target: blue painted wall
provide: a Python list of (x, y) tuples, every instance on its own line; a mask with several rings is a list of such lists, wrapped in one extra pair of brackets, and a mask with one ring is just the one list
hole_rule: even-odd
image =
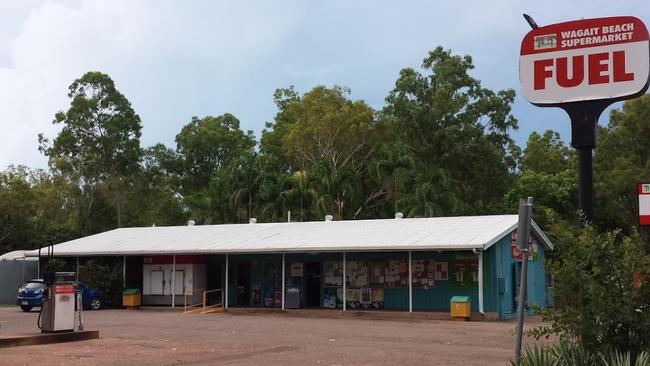
[[(512, 258), (510, 246), (510, 235), (508, 234), (490, 248), (483, 254), (484, 272), (484, 312), (497, 312), (499, 319), (508, 319), (516, 316), (515, 298), (519, 275), (518, 270), (518, 261)], [(258, 255), (230, 255), (229, 292), (229, 306), (237, 306), (236, 271), (237, 263), (251, 263), (251, 289), (255, 287), (266, 288), (270, 287), (279, 288), (281, 273), (277, 272), (271, 279), (264, 277), (269, 268), (277, 267), (281, 268), (281, 254), (260, 254)], [(435, 281), (435, 288), (413, 288), (413, 311), (448, 311), (450, 298), (457, 295), (470, 297), (472, 311), (478, 312), (478, 288), (453, 288), (450, 281)], [(544, 306), (546, 297), (545, 276), (543, 267), (544, 247), (537, 242), (537, 257), (528, 264), (528, 303)], [(287, 287), (298, 287), (304, 292), (304, 277), (290, 277), (291, 263), (296, 262), (308, 263), (319, 262), (321, 266), (321, 305), (324, 292), (323, 261), (342, 261), (342, 253), (299, 254), (286, 254), (286, 268), (285, 277)], [(384, 288), (384, 309), (408, 310), (408, 287), (404, 288)], [(347, 261), (365, 261), (408, 260), (408, 252), (383, 252), (381, 253), (347, 253)], [(413, 252), (413, 259), (430, 259), (436, 261), (445, 261), (449, 263), (454, 252)], [(249, 291), (251, 298), (249, 303), (252, 303), (252, 291)]]
[[(516, 299), (520, 274), (520, 261), (513, 259), (511, 253), (511, 240), (509, 234), (487, 250), (487, 254), (492, 264), (492, 270), (489, 275), (488, 282), (493, 283), (493, 287), (496, 291), (486, 292), (486, 301), (488, 297), (490, 304), (496, 305), (494, 308), (486, 311), (497, 311), (499, 319), (510, 319), (516, 317)], [(537, 253), (535, 259), (529, 260), (528, 264), (527, 299), (529, 304), (534, 304), (541, 307), (545, 305), (546, 292), (545, 279), (545, 274), (543, 264), (545, 252), (543, 245), (536, 241)]]

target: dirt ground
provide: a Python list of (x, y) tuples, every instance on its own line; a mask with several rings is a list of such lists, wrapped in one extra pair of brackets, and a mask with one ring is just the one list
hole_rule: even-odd
[[(129, 311), (125, 310), (86, 311), (86, 329), (100, 329), (101, 340), (6, 348), (0, 349), (0, 365), (264, 365), (341, 365), (494, 365), (505, 366), (513, 355), (515, 322), (464, 322), (421, 320), (385, 320), (308, 318), (271, 314), (240, 315), (224, 314), (183, 314), (175, 312), (150, 310)], [(17, 308), (0, 308), (0, 337), (38, 331), (36, 324), (38, 312), (24, 313)], [(528, 322), (529, 327), (541, 324), (533, 320)]]

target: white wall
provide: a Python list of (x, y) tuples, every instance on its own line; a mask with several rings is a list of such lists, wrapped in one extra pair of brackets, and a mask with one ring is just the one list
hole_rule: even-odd
[[(172, 295), (172, 264), (143, 264), (143, 295), (152, 295), (151, 290), (151, 271), (162, 270), (164, 274), (164, 280), (163, 295)], [(177, 264), (176, 266), (177, 276), (179, 271), (183, 271), (184, 275), (184, 283), (175, 283), (175, 295), (183, 295), (185, 291), (191, 291), (194, 287), (193, 281), (194, 279), (194, 266), (203, 266), (205, 265), (183, 264)]]

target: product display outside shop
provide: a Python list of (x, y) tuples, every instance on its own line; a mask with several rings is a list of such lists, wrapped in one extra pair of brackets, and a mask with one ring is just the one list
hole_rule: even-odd
[[(383, 308), (384, 300), (384, 289), (399, 288), (408, 288), (409, 284), (408, 260), (389, 260), (387, 261), (346, 261), (346, 268), (347, 279), (346, 284), (346, 303), (351, 309), (358, 308)], [(414, 259), (412, 263), (412, 287), (426, 290), (435, 288), (437, 281), (449, 281), (449, 262), (438, 262), (428, 259)], [(323, 265), (324, 275), (323, 307), (330, 308), (341, 307), (343, 299), (342, 286), (343, 266), (341, 261), (325, 261)], [(478, 266), (476, 254), (471, 253), (467, 256), (461, 256), (463, 266), (477, 271)], [(471, 282), (465, 282), (461, 281), (451, 287), (474, 287)], [(470, 270), (466, 276), (471, 280), (472, 274)]]

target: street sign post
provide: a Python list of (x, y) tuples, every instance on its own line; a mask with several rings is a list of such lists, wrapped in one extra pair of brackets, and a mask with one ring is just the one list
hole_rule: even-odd
[(596, 128), (599, 117), (608, 106), (615, 102), (640, 96), (647, 90), (650, 79), (650, 40), (646, 26), (636, 17), (623, 16), (578, 20), (534, 28), (522, 40), (520, 54), (520, 82), (523, 96), (532, 104), (543, 107), (558, 107), (564, 109), (570, 117), (572, 126), (571, 145), (577, 149), (579, 181), (579, 206), (588, 220), (592, 220), (592, 151), (596, 145)]

